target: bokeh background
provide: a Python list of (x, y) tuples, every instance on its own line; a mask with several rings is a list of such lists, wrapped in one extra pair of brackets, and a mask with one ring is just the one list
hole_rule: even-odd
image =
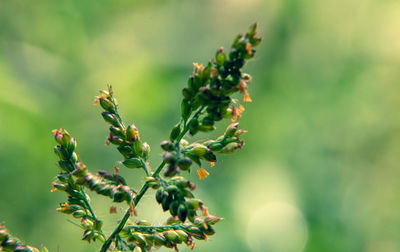
[[(67, 221), (71, 217), (55, 213), (55, 207), (66, 198), (62, 192), (50, 193), (52, 181), (58, 170), (52, 148), (54, 141), (50, 130), (64, 126), (78, 141), (78, 152), (91, 170), (108, 169), (121, 158), (114, 148), (104, 146), (107, 128), (93, 103), (94, 96), (109, 83), (113, 85), (124, 118), (140, 129), (142, 138), (152, 145), (152, 160), (154, 167), (161, 157), (159, 145), (179, 117), (180, 92), (192, 70), (192, 62), (206, 63), (220, 46), (228, 47), (237, 33), (246, 31), (250, 24), (257, 21), (264, 39), (255, 57), (245, 68), (254, 78), (250, 87), (253, 103), (247, 105), (240, 125), (248, 130), (245, 149), (232, 155), (225, 156), (210, 170), (211, 176), (200, 182), (193, 173), (189, 176), (198, 184), (197, 195), (205, 201), (212, 213), (226, 218), (216, 226), (217, 234), (207, 242), (200, 242), (194, 251), (268, 251), (273, 252), (368, 251), (400, 251), (400, 185), (399, 181), (400, 145), (400, 32), (400, 2), (395, 0), (311, 1), (287, 0), (117, 1), (0, 0), (0, 220), (5, 221), (10, 231), (36, 247), (44, 244), (52, 251), (96, 251), (98, 247), (79, 241), (83, 232)], [(138, 208), (139, 216), (160, 224), (166, 217), (155, 203), (153, 194), (148, 194)], [(108, 214), (111, 201), (92, 195), (99, 216), (106, 220), (105, 229), (110, 233), (117, 218)], [(143, 174), (139, 171), (122, 170), (134, 187), (141, 186)], [(228, 122), (221, 123), (217, 133), (221, 133)]]

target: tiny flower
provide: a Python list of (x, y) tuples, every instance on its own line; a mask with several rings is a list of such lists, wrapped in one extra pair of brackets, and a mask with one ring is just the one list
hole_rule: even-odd
[(247, 43), (246, 46), (246, 50), (249, 55), (252, 55), (252, 45), (249, 43)]
[(200, 168), (197, 172), (199, 178), (201, 179), (205, 179), (209, 174), (209, 172), (207, 172), (204, 168)]
[(213, 167), (215, 166), (215, 162), (209, 161), (210, 166)]
[(251, 99), (249, 94), (246, 90), (246, 93), (244, 95), (244, 101), (245, 103), (250, 102), (252, 102), (252, 99)]

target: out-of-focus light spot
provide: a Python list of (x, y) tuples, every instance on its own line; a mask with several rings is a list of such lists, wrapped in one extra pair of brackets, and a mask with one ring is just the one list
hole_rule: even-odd
[(298, 208), (286, 202), (272, 202), (262, 205), (255, 210), (248, 223), (247, 232), (247, 242), (252, 251), (285, 252), (298, 252), (303, 251), (308, 237), (308, 231), (306, 223), (302, 214)]

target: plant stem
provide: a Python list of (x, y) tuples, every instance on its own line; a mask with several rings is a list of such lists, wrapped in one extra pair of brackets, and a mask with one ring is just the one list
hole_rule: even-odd
[[(130, 216), (130, 208), (128, 208), (125, 213), (119, 224), (109, 237), (105, 242), (102, 247), (100, 251), (101, 252), (106, 252), (115, 236), (121, 232), (126, 223)], [(133, 200), (133, 203), (135, 207), (139, 202), (148, 189), (149, 188), (146, 182), (142, 187), (139, 193), (140, 194), (137, 194)], [(157, 177), (160, 172), (165, 165), (165, 161), (163, 161), (159, 166), (152, 176)]]
[[(101, 248), (100, 252), (106, 252), (115, 237), (121, 232), (130, 216), (130, 208), (128, 208), (125, 213), (119, 224), (105, 242)], [(203, 111), (205, 107), (206, 106), (203, 106), (195, 113), (188, 123), (184, 125), (184, 129), (183, 130), (176, 140), (178, 146), (181, 140), (188, 131), (189, 129), (190, 122), (198, 117)], [(134, 206), (138, 206), (137, 205), (141, 199), (148, 189), (149, 187), (147, 183), (145, 183), (142, 187), (139, 193), (134, 197), (133, 202), (132, 202)], [(161, 163), (156, 170), (151, 176), (155, 178), (159, 176), (159, 174), (162, 170), (166, 163), (167, 162), (163, 161)], [(147, 175), (149, 175), (150, 174), (148, 170), (146, 164), (145, 166), (145, 170)]]

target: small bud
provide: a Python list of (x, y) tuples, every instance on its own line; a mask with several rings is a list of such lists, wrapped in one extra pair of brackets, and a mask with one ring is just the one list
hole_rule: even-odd
[(178, 208), (178, 211), (177, 211), (179, 219), (183, 222), (186, 220), (187, 212), (188, 212), (187, 208), (185, 204), (180, 204)]
[(174, 164), (176, 162), (176, 158), (174, 154), (171, 152), (165, 152), (163, 156), (163, 160), (167, 163), (170, 164)]
[(122, 162), (127, 168), (139, 168), (143, 167), (143, 161), (142, 163), (141, 159), (137, 158), (129, 158), (131, 159), (127, 159)]
[(99, 101), (100, 105), (104, 110), (112, 113), (115, 112), (115, 107), (113, 103), (108, 99), (104, 98), (100, 98)]
[(190, 209), (196, 210), (202, 208), (203, 204), (203, 202), (199, 199), (194, 198), (192, 199), (187, 200), (187, 204)]
[(114, 114), (107, 112), (103, 112), (102, 115), (103, 119), (107, 122), (111, 124), (112, 126), (119, 127), (119, 123), (117, 118)]
[(161, 142), (161, 148), (166, 151), (172, 151), (173, 149), (173, 144), (169, 141), (165, 141)]
[(85, 216), (86, 216), (86, 215), (85, 211), (81, 210), (78, 210), (72, 213), (72, 214), (74, 218), (81, 218)]
[(111, 127), (109, 128), (111, 133), (115, 136), (119, 136), (119, 137), (123, 138), (125, 137), (125, 133), (119, 128), (113, 126), (109, 126)]
[(217, 51), (215, 59), (218, 66), (223, 66), (225, 63), (227, 59), (227, 57), (223, 49), (224, 48), (221, 48)]
[(179, 236), (176, 232), (172, 230), (167, 230), (169, 231), (164, 231), (163, 234), (167, 240), (168, 240), (173, 243), (178, 243), (178, 244), (182, 243), (182, 241)]
[(220, 153), (231, 153), (235, 151), (237, 149), (241, 147), (241, 145), (239, 143), (233, 142), (228, 144), (220, 150)]
[(156, 193), (155, 195), (156, 199), (157, 202), (160, 203), (162, 202), (163, 198), (165, 193), (162, 188), (159, 188)]
[(208, 152), (208, 148), (205, 146), (201, 144), (197, 143), (193, 143), (192, 145), (192, 149), (189, 150), (189, 154), (190, 153), (197, 156), (201, 157), (202, 156)]
[(239, 123), (233, 123), (229, 125), (226, 130), (224, 135), (226, 136), (224, 137), (230, 137), (234, 136), (235, 133), (238, 129)]
[(175, 231), (178, 235), (180, 239), (181, 240), (183, 241), (181, 242), (187, 243), (189, 241), (189, 237), (187, 233), (185, 231), (178, 229), (179, 230), (175, 230)]
[(178, 163), (177, 163), (180, 169), (183, 170), (188, 170), (192, 164), (192, 161), (188, 158), (184, 157), (184, 158), (178, 160)]
[(217, 142), (214, 142), (210, 144), (209, 143), (208, 148), (212, 151), (218, 151), (222, 149), (224, 147), (221, 143)]
[(127, 140), (134, 142), (139, 140), (139, 133), (136, 127), (132, 124), (127, 127), (126, 132)]

